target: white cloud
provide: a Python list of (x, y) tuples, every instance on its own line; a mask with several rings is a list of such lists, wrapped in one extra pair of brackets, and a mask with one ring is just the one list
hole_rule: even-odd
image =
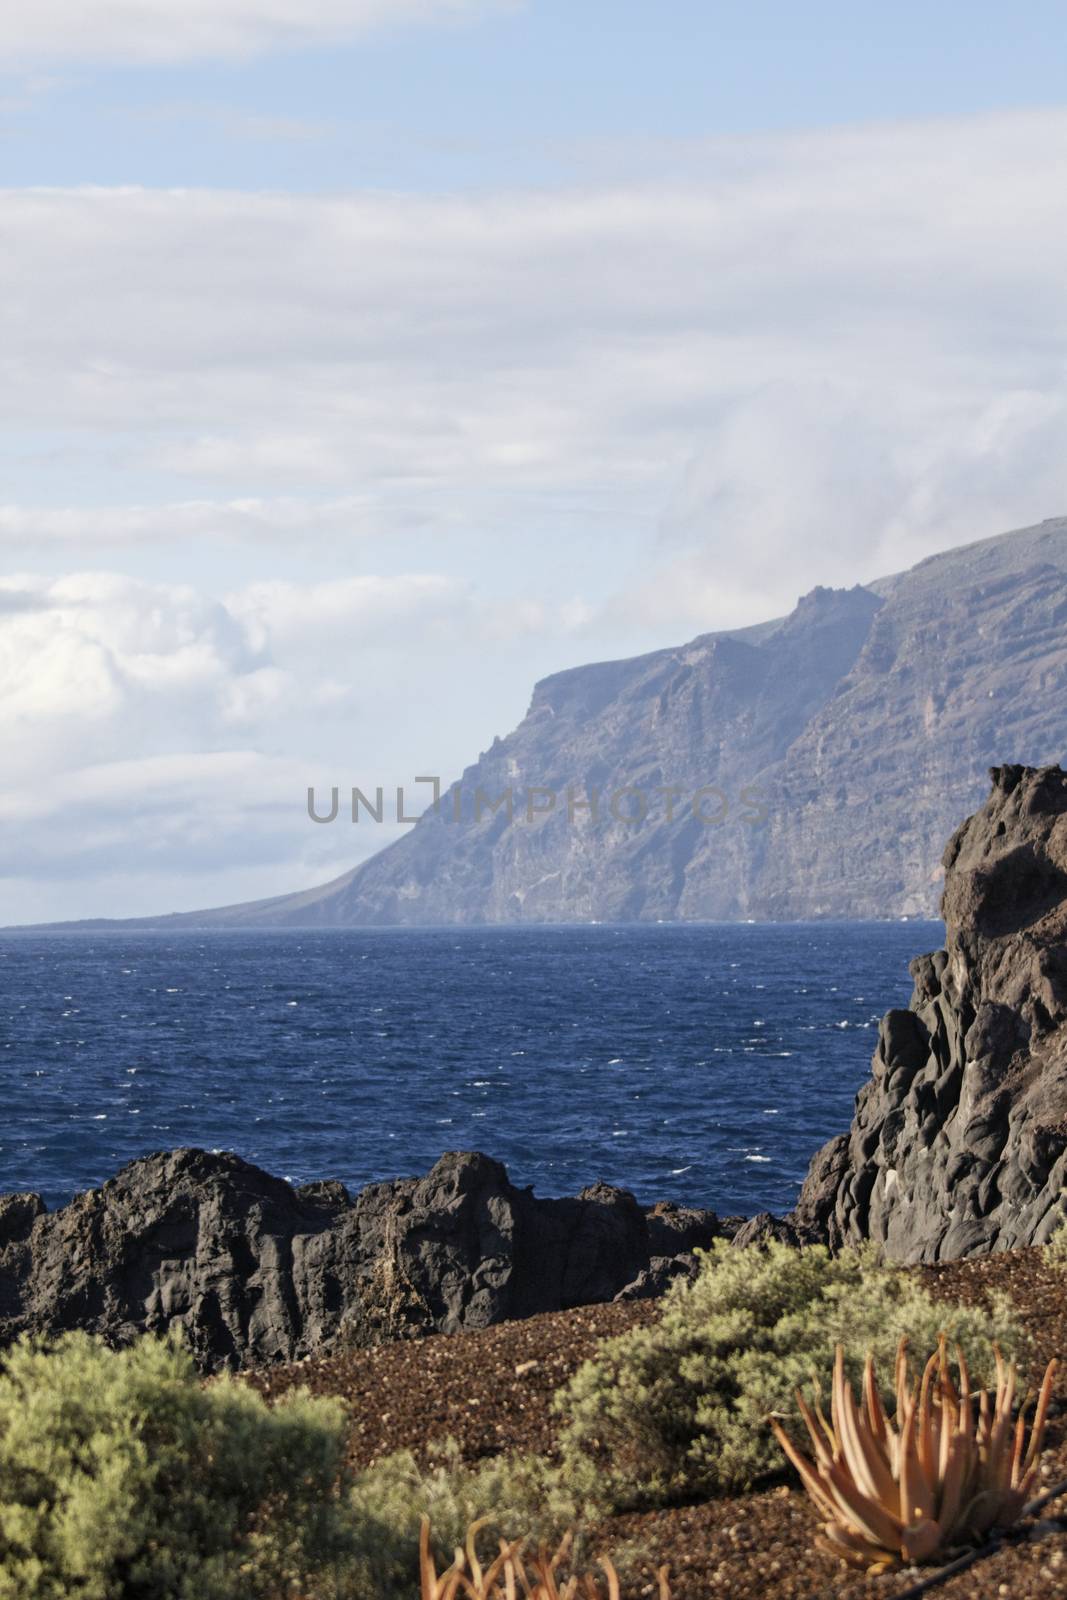
[(722, 421), (679, 480), (663, 516), (660, 557), (638, 582), (614, 598), (609, 611), (621, 619), (643, 618), (679, 628), (748, 623), (787, 607), (814, 585), (866, 581), (905, 569), (933, 551), (1026, 525), (1067, 510), (1067, 390), (1008, 390), (995, 396), (913, 392), (826, 380), (799, 385), (769, 384), (727, 409)]
[(250, 637), (276, 641), (298, 638), (322, 640), (323, 632), (358, 630), (363, 643), (379, 638), (383, 630), (392, 637), (396, 629), (406, 623), (423, 624), (462, 613), (466, 621), (468, 586), (436, 574), (411, 574), (395, 577), (364, 576), (307, 585), (278, 581), (253, 582), (230, 600), (231, 611), (242, 621)]
[(517, 9), (522, 0), (179, 0), (33, 0), (32, 4), (5, 6), (0, 13), (0, 58), (18, 62), (52, 59), (86, 58), (166, 62), (208, 57), (237, 57), (272, 49), (282, 49), (344, 41), (378, 29), (415, 24), (450, 24), (466, 22), (488, 14)]
[(104, 546), (225, 537), (263, 541), (287, 541), (324, 535), (353, 539), (419, 525), (431, 515), (426, 508), (409, 505), (394, 511), (392, 522), (373, 496), (352, 494), (331, 501), (292, 497), (186, 501), (102, 506), (53, 506), (0, 504), (0, 543)]
[[(184, 587), (104, 574), (0, 583), (0, 723), (8, 791), (23, 795), (111, 763), (242, 759), (289, 763), (319, 782), (391, 783), (428, 770), (449, 774), (518, 718), (533, 678), (555, 667), (768, 616), (816, 582), (850, 583), (899, 569), (933, 550), (1067, 510), (1067, 211), (1067, 112), (709, 143), (685, 181), (471, 197), (359, 194), (330, 197), (136, 190), (8, 191), (0, 200), (0, 419), (9, 429), (0, 540), (20, 562), (137, 563), (199, 574)], [(207, 780), (196, 803), (184, 789), (157, 847), (178, 883), (179, 842), (188, 854), (183, 903), (196, 904), (217, 860), (264, 894), (316, 877), (310, 851), (352, 860), (358, 844), (307, 842), (299, 818), (242, 831), (241, 808), (220, 807)], [(121, 825), (96, 791), (81, 861), (101, 886), (120, 882)], [(152, 843), (139, 833), (129, 846), (158, 890)], [(27, 858), (48, 852), (31, 819), (17, 839)], [(65, 487), (91, 481), (92, 505)], [(151, 909), (139, 894), (115, 909)]]
[(395, 826), (316, 828), (306, 820), (305, 803), (309, 769), (305, 757), (270, 757), (239, 748), (114, 760), (64, 772), (51, 782), (6, 787), (0, 795), (0, 821), (5, 845), (0, 877), (0, 923), (73, 917), (151, 913), (217, 903), (231, 903), (329, 877), (349, 867), (401, 832)]
[(187, 585), (150, 583), (110, 572), (87, 572), (51, 579), (30, 575), (0, 578), (0, 735), (5, 740), (7, 776), (16, 776), (21, 762), (40, 773), (52, 762), (70, 770), (72, 753), (82, 751), (80, 764), (100, 765), (99, 758), (123, 759), (132, 746), (140, 759), (160, 754), (201, 752), (232, 741), (232, 723), (243, 721), (261, 734), (286, 712), (305, 711), (314, 703), (335, 704), (344, 696), (323, 678), (322, 667), (357, 668), (362, 652), (384, 643), (401, 655), (400, 630), (442, 624), (470, 639), (484, 608), (468, 586), (434, 574), (382, 578), (370, 575), (327, 583), (259, 582), (218, 600)]
[[(154, 584), (113, 573), (86, 572), (55, 579), (27, 574), (0, 579), (0, 743), (5, 753), (0, 795), (4, 867), (0, 867), (0, 924), (50, 915), (130, 914), (272, 893), (326, 878), (397, 837), (397, 827), (316, 828), (306, 818), (307, 785), (394, 789), (429, 771), (448, 781), (465, 752), (449, 717), (459, 714), (442, 660), (476, 693), (480, 672), (524, 634), (566, 631), (573, 619), (522, 599), (494, 607), (472, 587), (435, 574), (355, 577), (331, 583), (260, 582), (218, 600), (188, 585)], [(70, 883), (66, 902), (50, 889), (45, 912), (26, 884), (31, 875)], [(438, 675), (428, 681), (420, 643), (431, 637), (438, 655)], [(121, 885), (121, 904), (103, 896)]]
[[(123, 437), (122, 467), (194, 487), (165, 506), (61, 513), (21, 505), (4, 516), (5, 535), (53, 538), (112, 523), (111, 537), (155, 539), (160, 529), (286, 534), (305, 516), (342, 537), (419, 520), (474, 524), (485, 495), (504, 497), (497, 525), (504, 537), (529, 537), (544, 506), (568, 502), (603, 520), (673, 501), (706, 540), (724, 507), (752, 508), (744, 543), (723, 539), (729, 561), (756, 577), (763, 514), (775, 523), (790, 500), (833, 496), (832, 518), (850, 519), (849, 550), (938, 535), (912, 490), (971, 453), (988, 417), (1023, 395), (1022, 433), (1064, 399), (1067, 219), (1057, 201), (1067, 178), (1067, 113), (1052, 112), (709, 144), (703, 177), (678, 184), (469, 197), (366, 194), (328, 197), (130, 190), (9, 191), (2, 201), (7, 243), (0, 266), (0, 412), (12, 426), (75, 436), (107, 475), (116, 436)], [(996, 506), (957, 473), (962, 516), (993, 532), (1029, 479), (1005, 461)], [(766, 443), (773, 442), (777, 508), (768, 504)], [(821, 480), (819, 420), (837, 462)]]
[(219, 717), (237, 685), (255, 681), (271, 663), (224, 606), (184, 585), (152, 585), (111, 573), (81, 573), (51, 580), (28, 576), (0, 579), (0, 731), (6, 752), (5, 774), (7, 781), (42, 779), (108, 759), (124, 759), (132, 749), (144, 757), (216, 740)]

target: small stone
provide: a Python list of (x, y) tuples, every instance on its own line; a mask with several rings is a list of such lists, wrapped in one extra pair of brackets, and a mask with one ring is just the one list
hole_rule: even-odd
[(1042, 1519), (1036, 1522), (1029, 1529), (1028, 1537), (1031, 1542), (1038, 1542), (1061, 1531), (1059, 1523), (1053, 1520)]

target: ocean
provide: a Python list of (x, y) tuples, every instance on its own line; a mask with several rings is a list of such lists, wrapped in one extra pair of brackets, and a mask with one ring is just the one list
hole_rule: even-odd
[(447, 1149), (479, 1149), (505, 1162), (513, 1180), (546, 1195), (572, 1194), (598, 1178), (629, 1188), (644, 1202), (670, 1198), (732, 1214), (789, 1209), (814, 1149), (849, 1122), (855, 1093), (868, 1075), (880, 1015), (910, 997), (908, 960), (942, 943), (941, 923), (666, 925), (255, 933), (112, 932), (0, 936), (0, 1192), (34, 1188), (53, 1206), (104, 1180), (137, 1155), (184, 1145), (230, 1150), (295, 1182), (331, 1176), (355, 1189), (372, 1180), (424, 1172)]

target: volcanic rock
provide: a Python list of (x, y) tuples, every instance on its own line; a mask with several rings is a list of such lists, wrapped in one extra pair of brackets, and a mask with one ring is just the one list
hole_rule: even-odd
[(991, 769), (992, 793), (984, 806), (955, 832), (944, 854), (946, 947), (911, 962), (914, 990), (909, 1009), (889, 1011), (882, 1021), (870, 1079), (860, 1092), (851, 1129), (828, 1143), (813, 1159), (793, 1220), (838, 1246), (872, 1238), (892, 1257), (909, 1263), (967, 1256), (1047, 1241), (1067, 1212), (1067, 776), (1058, 766), (1038, 769), (1012, 765)]
[(514, 1318), (610, 1300), (652, 1267), (715, 1237), (714, 1215), (659, 1207), (647, 1216), (628, 1192), (597, 1183), (574, 1199), (540, 1199), (510, 1183), (504, 1166), (481, 1154), (447, 1153), (426, 1176), (369, 1185), (353, 1199), (340, 1183), (317, 1183), (295, 1188), (234, 1156), (186, 1149), (139, 1159), (103, 1185), (50, 1214), (36, 1195), (0, 1196), (0, 1334), (8, 1339), (26, 1330), (48, 1335), (80, 1327), (120, 1344), (142, 1333), (179, 1328), (204, 1369), (289, 1361), (333, 1347), (481, 1327)]

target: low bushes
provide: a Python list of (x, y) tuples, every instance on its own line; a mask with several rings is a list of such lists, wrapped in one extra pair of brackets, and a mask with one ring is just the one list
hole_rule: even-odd
[[(475, 1464), (465, 1464), (453, 1440), (433, 1448), (429, 1465), (421, 1466), (410, 1451), (397, 1452), (357, 1475), (350, 1497), (350, 1508), (358, 1525), (389, 1530), (390, 1547), (387, 1560), (379, 1563), (379, 1580), (389, 1585), (388, 1593), (406, 1597), (417, 1565), (422, 1522), (425, 1517), (432, 1526), (433, 1552), (438, 1561), (446, 1564), (466, 1542), (471, 1523), (487, 1520), (491, 1546), (497, 1538), (556, 1542), (568, 1530), (581, 1527), (596, 1512), (590, 1497), (594, 1472), (579, 1465), (563, 1486), (557, 1468), (533, 1455), (498, 1456)], [(576, 1554), (584, 1553), (580, 1537)]]
[(1060, 1268), (1067, 1268), (1067, 1218), (1054, 1231), (1045, 1248), (1047, 1258), (1056, 1266)]
[(788, 1425), (796, 1416), (794, 1391), (816, 1373), (829, 1381), (837, 1343), (845, 1345), (849, 1377), (859, 1379), (866, 1354), (891, 1367), (900, 1337), (907, 1336), (919, 1350), (935, 1346), (940, 1332), (960, 1346), (980, 1382), (992, 1374), (994, 1339), (1010, 1354), (1021, 1351), (1019, 1327), (1005, 1299), (988, 1311), (936, 1302), (912, 1273), (878, 1265), (867, 1250), (832, 1256), (820, 1246), (796, 1250), (781, 1244), (736, 1251), (719, 1241), (706, 1256), (698, 1280), (669, 1291), (660, 1321), (607, 1341), (555, 1399), (560, 1420), (564, 1483), (596, 1466), (606, 1506), (614, 1510), (646, 1507), (720, 1491), (748, 1488), (781, 1465), (767, 1417), (773, 1414)]
[[(645, 1507), (751, 1485), (781, 1465), (768, 1417), (795, 1424), (793, 1393), (816, 1373), (829, 1378), (836, 1343), (845, 1345), (849, 1377), (858, 1378), (868, 1350), (885, 1366), (905, 1334), (917, 1350), (934, 1346), (941, 1331), (960, 1344), (978, 1383), (992, 1375), (994, 1338), (1010, 1354), (1022, 1354), (1022, 1339), (1009, 1306), (1000, 1301), (988, 1311), (935, 1302), (914, 1274), (876, 1265), (872, 1255), (770, 1247), (739, 1252), (718, 1244), (706, 1257), (696, 1283), (669, 1291), (659, 1321), (606, 1342), (554, 1399), (560, 1425), (558, 1462), (520, 1455), (465, 1465), (454, 1446), (441, 1446), (423, 1466), (409, 1453), (396, 1454), (353, 1476), (345, 1467), (347, 1425), (340, 1405), (297, 1393), (270, 1409), (251, 1389), (227, 1378), (204, 1385), (180, 1345), (148, 1339), (117, 1353), (85, 1335), (71, 1335), (49, 1350), (23, 1341), (0, 1358), (0, 1600), (410, 1600), (418, 1586), (421, 1519), (432, 1520), (436, 1561), (447, 1566), (473, 1520), (489, 1519), (493, 1539), (549, 1541), (612, 1510)], [(594, 1553), (578, 1545), (574, 1558), (586, 1566)]]
[(23, 1341), (5, 1353), (0, 1368), (0, 1600), (297, 1600), (410, 1600), (418, 1585), (421, 1518), (432, 1515), (438, 1556), (449, 1562), (475, 1517), (490, 1515), (495, 1530), (510, 1539), (557, 1536), (581, 1519), (582, 1507), (572, 1487), (564, 1493), (553, 1470), (535, 1457), (502, 1458), (467, 1467), (448, 1443), (422, 1468), (410, 1453), (399, 1453), (354, 1476), (345, 1469), (347, 1429), (341, 1405), (296, 1392), (271, 1409), (252, 1389), (226, 1378), (205, 1385), (181, 1346), (148, 1338), (118, 1352), (85, 1335), (69, 1335), (50, 1348)]
[[(85, 1335), (70, 1335), (49, 1351), (24, 1341), (6, 1352), (0, 1372), (0, 1598), (7, 1600), (269, 1600), (294, 1592), (312, 1574), (344, 1575), (351, 1599), (372, 1593), (339, 1496), (345, 1445), (344, 1415), (336, 1404), (296, 1396), (272, 1410), (247, 1388), (226, 1380), (204, 1387), (189, 1358), (177, 1345), (148, 1339), (117, 1353)], [(319, 1587), (323, 1599), (337, 1591)]]

